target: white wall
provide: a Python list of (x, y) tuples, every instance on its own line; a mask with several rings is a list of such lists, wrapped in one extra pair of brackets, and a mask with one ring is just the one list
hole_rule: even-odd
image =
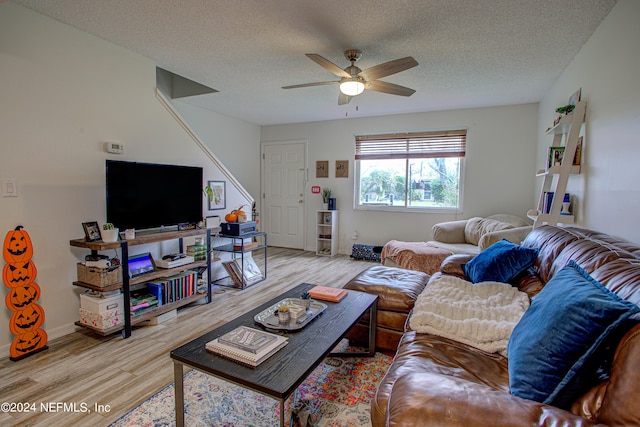
[[(104, 165), (107, 158), (200, 166), (204, 167), (205, 180), (223, 178), (155, 97), (155, 62), (11, 3), (0, 4), (0, 70), (2, 94), (0, 98), (0, 178), (16, 178), (18, 190), (18, 198), (0, 198), (0, 231), (2, 235), (22, 224), (33, 239), (34, 251), (33, 260), (38, 270), (37, 282), (43, 290), (40, 303), (46, 312), (45, 329), (51, 339), (72, 331), (78, 315), (80, 289), (71, 285), (76, 278), (76, 262), (84, 257), (88, 251), (70, 248), (69, 240), (83, 236), (81, 223), (94, 220), (103, 223), (105, 219)], [(259, 151), (258, 127), (208, 113), (225, 126), (225, 135), (240, 135)], [(10, 310), (2, 309), (0, 316), (0, 353), (6, 353), (13, 338), (9, 331)], [(121, 156), (104, 153), (103, 141), (115, 141), (125, 144), (125, 154)], [(229, 203), (235, 204), (243, 201), (227, 186)], [(152, 250), (166, 252), (175, 248), (163, 247)], [(213, 134), (210, 139), (213, 146), (217, 143)]]
[[(638, 212), (640, 212), (640, 168), (637, 163), (640, 157), (640, 57), (637, 44), (640, 39), (640, 3), (636, 0), (620, 0), (594, 33), (543, 99), (539, 107), (539, 129), (547, 129), (556, 117), (555, 108), (566, 104), (570, 95), (578, 88), (582, 88), (582, 99), (588, 101), (581, 175), (569, 178), (568, 191), (574, 195), (577, 225), (608, 233), (640, 244), (640, 229), (637, 225)], [(537, 160), (541, 166), (551, 139), (542, 134), (538, 139)]]
[[(390, 239), (414, 241), (431, 239), (431, 226), (438, 222), (501, 213), (508, 213), (524, 217), (530, 208), (533, 196), (534, 164), (538, 122), (536, 104), (511, 106), (364, 118), (359, 118), (298, 124), (263, 126), (261, 138), (263, 142), (302, 140), (308, 140), (309, 181), (306, 190), (306, 250), (315, 250), (314, 212), (322, 206), (320, 196), (311, 194), (311, 185), (331, 188), (340, 212), (339, 229), (339, 252), (350, 254), (352, 243), (382, 245)], [(453, 129), (468, 128), (467, 151), (464, 174), (464, 212), (458, 216), (453, 214), (372, 212), (353, 209), (354, 177), (354, 135), (375, 133), (404, 132), (437, 129)], [(330, 160), (330, 178), (315, 178), (315, 160)], [(335, 178), (335, 160), (349, 160), (349, 179)], [(355, 242), (351, 237), (356, 230), (359, 237)]]
[[(260, 126), (252, 125), (234, 118), (223, 116), (202, 108), (188, 104), (174, 99), (173, 104), (176, 109), (200, 138), (216, 155), (224, 165), (251, 195), (257, 200), (260, 193)], [(229, 211), (239, 206), (227, 206)], [(251, 207), (249, 206), (245, 209), (249, 212)]]

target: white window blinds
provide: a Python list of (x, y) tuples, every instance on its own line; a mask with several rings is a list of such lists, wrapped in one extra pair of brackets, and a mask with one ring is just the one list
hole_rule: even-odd
[(365, 135), (355, 137), (356, 145), (355, 160), (395, 159), (426, 158), (464, 157), (466, 148), (466, 130), (454, 130), (450, 131), (424, 132), (397, 134)]

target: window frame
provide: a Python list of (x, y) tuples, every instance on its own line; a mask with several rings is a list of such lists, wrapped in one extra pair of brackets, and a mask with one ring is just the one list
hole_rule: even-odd
[[(423, 158), (432, 158), (455, 157), (459, 160), (458, 193), (458, 207), (453, 207), (449, 206), (445, 207), (430, 206), (428, 207), (414, 207), (406, 205), (406, 196), (404, 206), (393, 206), (386, 203), (377, 204), (373, 203), (361, 204), (360, 199), (361, 165), (361, 160), (375, 160), (375, 158), (363, 158), (362, 151), (359, 155), (356, 147), (356, 153), (354, 161), (354, 189), (353, 206), (354, 210), (367, 211), (372, 211), (438, 213), (454, 213), (459, 214), (463, 212), (464, 192), (464, 179), (466, 148), (466, 143), (468, 136), (468, 129), (463, 128), (451, 130), (415, 132), (398, 134), (385, 134), (355, 135), (356, 145), (358, 148), (358, 139), (369, 140), (382, 139), (386, 140), (397, 139), (400, 144), (401, 140), (436, 137), (444, 135), (458, 135), (463, 140), (461, 144), (462, 151), (453, 151), (448, 153), (445, 151), (434, 150), (434, 154), (415, 155), (415, 153), (411, 155), (401, 156), (396, 152), (391, 156), (397, 159), (403, 159), (408, 162), (410, 159)], [(405, 175), (407, 172), (405, 165)], [(376, 157), (383, 160), (384, 158)]]

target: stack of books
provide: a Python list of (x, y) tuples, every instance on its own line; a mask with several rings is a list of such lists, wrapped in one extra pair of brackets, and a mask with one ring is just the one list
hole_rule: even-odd
[(249, 367), (255, 367), (266, 360), (287, 344), (288, 340), (286, 337), (246, 326), (241, 326), (211, 341), (207, 342), (205, 346), (206, 350), (219, 356), (232, 360)]
[(189, 255), (193, 257), (195, 261), (199, 261), (206, 260), (206, 245), (189, 245), (191, 246), (187, 246), (187, 255)]
[(347, 295), (348, 291), (344, 289), (317, 285), (313, 288), (311, 288), (308, 292), (313, 299), (322, 300), (333, 302), (338, 302), (342, 300)]
[(130, 311), (132, 315), (138, 315), (150, 310), (157, 308), (159, 302), (157, 298), (143, 291), (144, 292), (135, 292), (131, 294), (130, 299)]

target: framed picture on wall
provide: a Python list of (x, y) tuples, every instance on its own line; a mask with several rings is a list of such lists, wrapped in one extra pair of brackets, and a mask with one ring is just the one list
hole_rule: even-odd
[(316, 178), (328, 178), (329, 176), (329, 163), (328, 159), (323, 161), (316, 161)]
[(336, 160), (336, 164), (335, 177), (338, 178), (348, 178), (349, 174), (349, 161), (347, 160)]
[(211, 197), (208, 197), (209, 201), (209, 210), (217, 210), (226, 208), (226, 181), (208, 181), (208, 185), (211, 189)]

